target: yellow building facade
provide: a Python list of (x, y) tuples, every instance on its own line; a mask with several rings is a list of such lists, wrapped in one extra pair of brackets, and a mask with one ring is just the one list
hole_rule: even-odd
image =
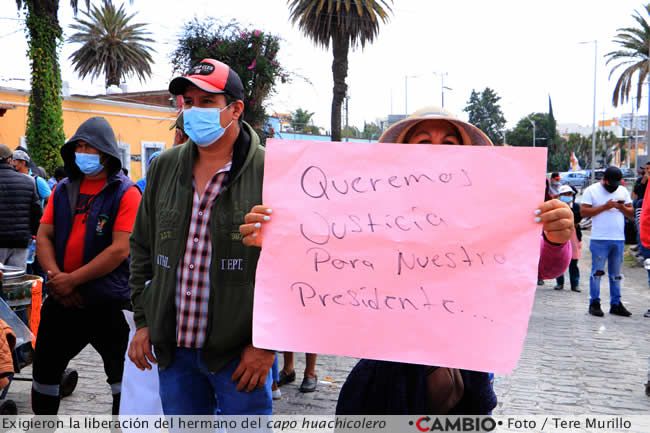
[[(117, 139), (123, 166), (128, 170), (131, 178), (135, 180), (143, 176), (146, 171), (148, 157), (155, 151), (170, 148), (175, 134), (170, 129), (176, 118), (176, 108), (104, 99), (100, 97), (71, 96), (63, 98), (63, 123), (66, 138), (70, 138), (81, 124), (89, 118), (98, 116), (106, 118), (113, 128)], [(29, 93), (24, 91), (0, 87), (0, 107), (4, 113), (0, 118), (0, 142), (14, 149), (20, 145), (29, 145), (25, 140)]]

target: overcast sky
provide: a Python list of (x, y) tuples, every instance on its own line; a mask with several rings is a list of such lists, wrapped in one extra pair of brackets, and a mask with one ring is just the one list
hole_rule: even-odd
[[(454, 89), (445, 91), (445, 108), (465, 119), (463, 110), (472, 89), (492, 88), (502, 97), (501, 105), (510, 127), (529, 112), (548, 110), (548, 94), (552, 97), (554, 113), (558, 122), (591, 125), (593, 89), (594, 44), (580, 45), (581, 41), (598, 40), (598, 69), (597, 118), (610, 117), (631, 111), (631, 104), (617, 110), (610, 104), (615, 78), (608, 80), (609, 70), (602, 55), (616, 48), (612, 41), (617, 29), (633, 25), (632, 13), (643, 6), (639, 0), (549, 0), (545, 1), (457, 0), (396, 0), (390, 22), (382, 27), (376, 43), (350, 53), (349, 61), (350, 123), (361, 128), (364, 121), (373, 121), (390, 113), (399, 114), (405, 112), (405, 75), (413, 76), (408, 79), (408, 112), (423, 106), (441, 104), (441, 80), (434, 72), (447, 72), (444, 85)], [(135, 21), (149, 23), (157, 51), (153, 77), (142, 84), (135, 77), (128, 80), (129, 91), (165, 89), (172, 76), (169, 55), (173, 50), (183, 23), (191, 18), (209, 16), (225, 20), (235, 19), (246, 25), (282, 36), (280, 61), (290, 71), (308, 78), (310, 82), (295, 77), (291, 84), (279, 85), (269, 107), (271, 111), (288, 112), (300, 107), (315, 112), (314, 122), (329, 129), (332, 81), (331, 72), (331, 53), (315, 46), (289, 21), (286, 0), (234, 0), (229, 2), (212, 0), (135, 0), (125, 8), (137, 13)], [(17, 13), (15, 0), (0, 0), (0, 51), (4, 58), (0, 65), (0, 86), (27, 87), (28, 81), (13, 81), (30, 77), (23, 17)], [(76, 46), (65, 43), (60, 56), (64, 81), (68, 81), (74, 94), (103, 94), (103, 80), (80, 80), (72, 70), (67, 58)], [(74, 16), (67, 0), (61, 0), (59, 18), (67, 35)], [(640, 113), (648, 113), (646, 99)]]

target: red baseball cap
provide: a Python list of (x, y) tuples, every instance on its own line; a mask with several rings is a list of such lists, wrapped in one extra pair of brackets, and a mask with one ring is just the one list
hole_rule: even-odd
[(191, 68), (186, 75), (174, 78), (169, 85), (169, 92), (174, 95), (182, 95), (186, 89), (188, 84), (191, 84), (206, 92), (218, 94), (227, 94), (237, 99), (244, 100), (244, 91), (242, 81), (236, 72), (227, 65), (214, 59), (203, 59), (201, 62)]

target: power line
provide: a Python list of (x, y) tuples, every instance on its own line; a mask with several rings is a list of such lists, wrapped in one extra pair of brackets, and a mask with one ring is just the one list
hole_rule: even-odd
[(24, 29), (18, 29), (14, 31), (3, 35), (0, 35), (0, 39), (10, 36), (14, 34), (22, 31)]

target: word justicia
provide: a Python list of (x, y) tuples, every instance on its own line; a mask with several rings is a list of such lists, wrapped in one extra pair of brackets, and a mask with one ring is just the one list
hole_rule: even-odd
[(413, 206), (409, 211), (399, 214), (390, 214), (380, 215), (371, 213), (359, 214), (352, 214), (328, 218), (317, 212), (312, 212), (313, 218), (307, 223), (300, 224), (300, 233), (305, 240), (317, 245), (325, 245), (336, 239), (341, 240), (353, 234), (374, 233), (382, 231), (411, 232), (422, 232), (446, 227), (447, 223), (442, 217), (433, 212), (423, 211)]
[(325, 199), (330, 200), (333, 195), (345, 196), (350, 195), (361, 195), (369, 193), (382, 192), (417, 186), (421, 184), (449, 186), (467, 188), (473, 185), (470, 175), (465, 169), (436, 173), (410, 173), (403, 175), (393, 175), (381, 177), (362, 176), (340, 179), (330, 178), (323, 168), (313, 165), (306, 168), (301, 175), (300, 185), (303, 192), (308, 196), (315, 199)]

